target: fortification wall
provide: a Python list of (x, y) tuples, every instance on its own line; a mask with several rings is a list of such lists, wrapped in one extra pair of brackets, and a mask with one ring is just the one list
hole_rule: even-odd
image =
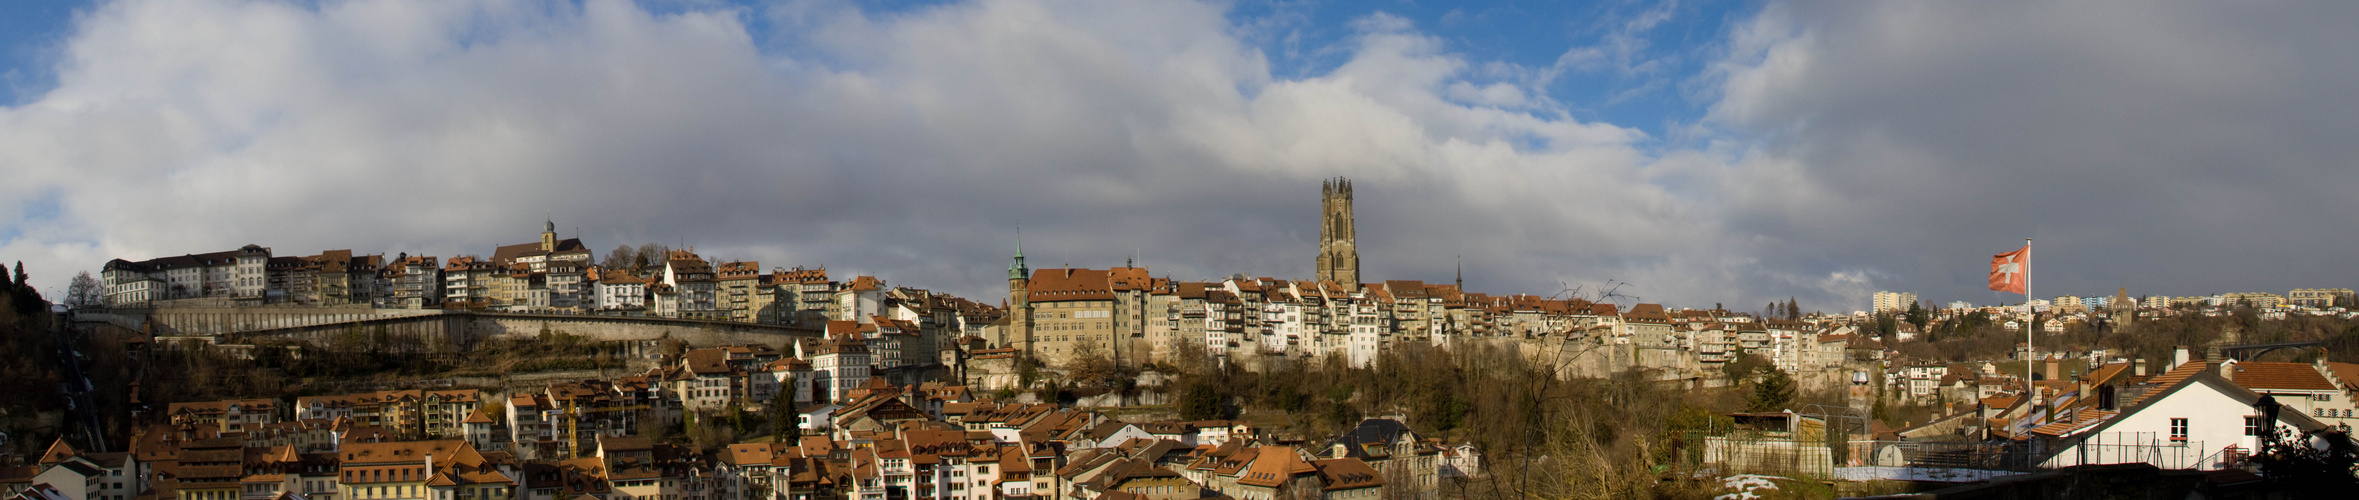
[(669, 338), (693, 347), (758, 343), (789, 351), (796, 338), (817, 338), (821, 332), (810, 329), (725, 322), (626, 317), (511, 314), (437, 311), (433, 313), (370, 318), (339, 322), (246, 331), (224, 335), (229, 342), (242, 343), (273, 339), (299, 340), (323, 347), (365, 343), (389, 352), (415, 354), (462, 352), (483, 341), (493, 339), (537, 339), (548, 333), (583, 337), (596, 342), (617, 342), (652, 349), (658, 340)]
[(131, 328), (146, 329), (155, 335), (174, 336), (206, 336), (347, 323), (380, 319), (442, 315), (442, 310), (385, 309), (362, 306), (314, 306), (262, 305), (257, 306), (203, 307), (161, 307), (150, 309), (115, 309), (89, 312), (91, 318)]

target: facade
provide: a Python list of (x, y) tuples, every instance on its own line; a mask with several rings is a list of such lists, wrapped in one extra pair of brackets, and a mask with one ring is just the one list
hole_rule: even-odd
[(853, 390), (865, 383), (870, 376), (870, 355), (866, 344), (857, 338), (858, 323), (848, 321), (830, 321), (829, 326), (829, 339), (818, 342), (811, 358), (812, 371), (810, 384), (815, 394), (829, 402), (849, 399)]
[(661, 271), (660, 279), (663, 289), (650, 290), (659, 300), (650, 308), (660, 316), (693, 319), (724, 319), (718, 305), (718, 281), (711, 265), (690, 250), (672, 250)]
[(630, 269), (615, 269), (597, 268), (592, 273), (595, 291), (595, 307), (599, 312), (620, 314), (645, 313), (648, 297), (647, 278)]
[(266, 267), (270, 259), (270, 249), (254, 245), (247, 245), (237, 250), (159, 258), (137, 262), (114, 259), (104, 265), (100, 274), (102, 302), (111, 307), (146, 307), (156, 301), (201, 298), (218, 298), (257, 303), (267, 298), (268, 277)]
[(1146, 304), (1155, 281), (1144, 267), (1120, 267), (1104, 270), (1063, 268), (1035, 270), (1025, 281), (1023, 328), (1027, 330), (1014, 347), (1026, 350), (1038, 359), (1054, 364), (1068, 362), (1080, 356), (1101, 356), (1118, 363), (1132, 363), (1133, 343), (1145, 341)]
[(387, 282), (392, 292), (387, 295), (386, 307), (410, 309), (421, 309), (440, 306), (440, 299), (445, 288), (437, 258), (429, 256), (403, 256), (380, 276), (390, 278)]
[(2346, 288), (2333, 288), (2329, 289), (2293, 289), (2286, 295), (2286, 302), (2293, 305), (2316, 308), (2326, 308), (2340, 305), (2348, 307), (2352, 302), (2353, 290)]
[(775, 316), (772, 304), (775, 298), (775, 291), (769, 286), (773, 279), (771, 275), (761, 273), (759, 262), (753, 261), (720, 263), (716, 268), (716, 283), (717, 303), (727, 321), (750, 323), (771, 323), (766, 318)]
[(1879, 291), (1872, 295), (1871, 311), (1878, 314), (1887, 313), (1905, 312), (1911, 304), (1915, 304), (1917, 300), (1915, 293)]

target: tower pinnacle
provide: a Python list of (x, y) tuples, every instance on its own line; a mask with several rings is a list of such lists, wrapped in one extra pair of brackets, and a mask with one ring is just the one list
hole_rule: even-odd
[(1025, 258), (1021, 249), (1021, 235), (1020, 226), (1016, 227), (1016, 251), (1013, 257), (1013, 262), (1009, 270), (1010, 274), (1009, 279), (1013, 280), (1020, 279), (1027, 279), (1029, 274), (1029, 270), (1025, 262)]

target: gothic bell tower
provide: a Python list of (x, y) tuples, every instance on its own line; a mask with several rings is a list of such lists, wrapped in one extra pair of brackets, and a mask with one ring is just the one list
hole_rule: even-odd
[(1353, 217), (1353, 189), (1348, 179), (1340, 177), (1322, 182), (1322, 221), (1319, 252), (1315, 264), (1316, 280), (1333, 282), (1356, 291), (1360, 283), (1359, 260), (1356, 248), (1356, 228)]

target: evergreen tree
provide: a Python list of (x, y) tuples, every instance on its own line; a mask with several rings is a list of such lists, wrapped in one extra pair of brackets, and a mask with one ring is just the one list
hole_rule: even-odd
[(1796, 388), (1790, 375), (1781, 370), (1771, 369), (1755, 386), (1753, 394), (1748, 398), (1748, 411), (1765, 412), (1783, 410), (1795, 398)]
[(799, 437), (799, 428), (796, 424), (793, 403), (796, 393), (796, 379), (790, 376), (783, 380), (777, 395), (773, 396), (769, 410), (772, 429), (775, 443), (790, 443)]
[(1192, 420), (1205, 420), (1223, 418), (1225, 411), (1222, 407), (1221, 397), (1211, 384), (1203, 382), (1196, 382), (1188, 385), (1183, 391), (1180, 398), (1180, 411), (1182, 418)]
[(1926, 328), (1930, 318), (1929, 311), (1918, 303), (1912, 302), (1906, 312), (1904, 317), (1906, 322), (1917, 327), (1918, 331), (1922, 333), (1930, 333)]

